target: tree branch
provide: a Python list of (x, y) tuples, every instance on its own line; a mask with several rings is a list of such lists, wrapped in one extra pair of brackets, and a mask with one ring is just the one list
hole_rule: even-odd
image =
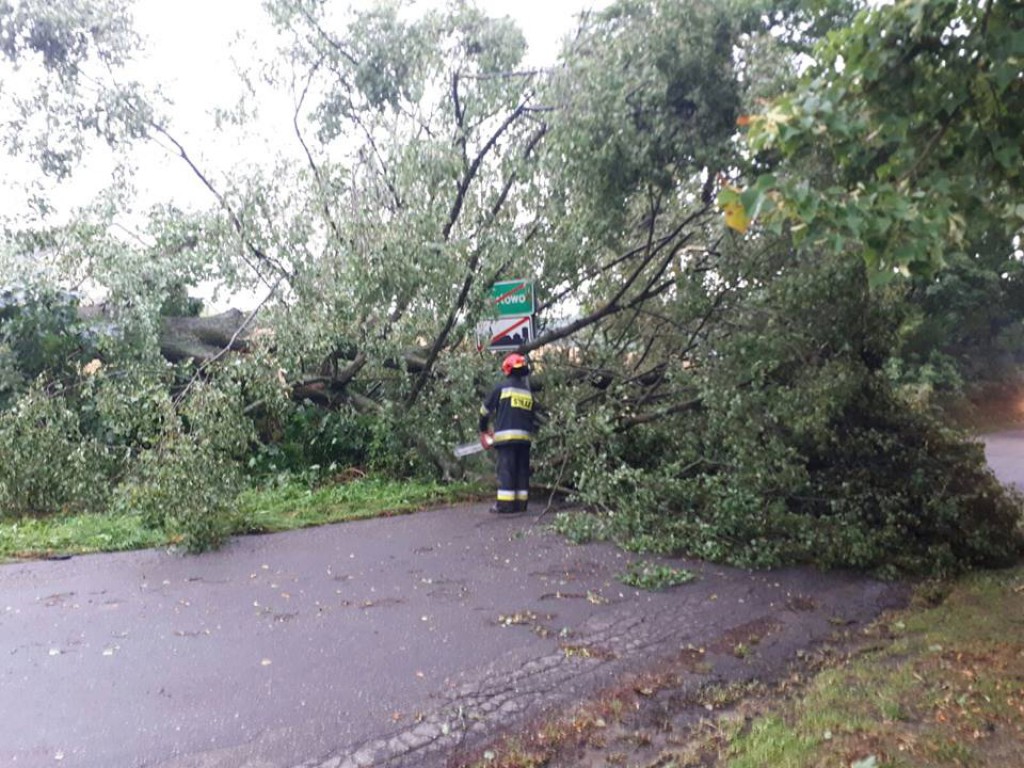
[(327, 44), (354, 67), (360, 66), (360, 62), (345, 48), (322, 28), (318, 20), (314, 18), (307, 8), (303, 6), (301, 10), (303, 17)]
[(922, 166), (938, 145), (962, 110), (963, 106), (961, 102), (946, 118), (917, 158), (912, 167), (905, 171), (896, 181), (897, 184), (914, 178)]
[(667, 407), (632, 416), (621, 421), (613, 430), (617, 433), (622, 433), (634, 427), (662, 419), (675, 414), (701, 408), (704, 398), (698, 397), (689, 400), (677, 402)]
[(341, 241), (342, 237), (336, 221), (332, 215), (327, 200), (327, 196), (323, 194), (326, 190), (322, 174), (302, 133), (299, 123), (299, 114), (307, 96), (314, 76), (322, 63), (322, 58), (309, 72), (304, 86), (292, 116), (292, 123), (295, 134), (305, 154), (308, 163), (321, 194), (322, 200), (322, 211), (329, 227), (337, 240)]
[(499, 139), (515, 122), (524, 112), (524, 106), (522, 103), (511, 113), (505, 119), (480, 150), (465, 173), (458, 186), (455, 199), (450, 210), (447, 222), (443, 228), (442, 235), (445, 241), (449, 240), (452, 230), (457, 222), (464, 204), (466, 195), (470, 186), (474, 180), (485, 157), (494, 147)]
[(634, 306), (664, 292), (675, 282), (670, 280), (655, 287), (654, 283), (667, 267), (680, 248), (690, 239), (690, 234), (679, 240), (662, 262), (652, 279), (648, 281), (647, 288), (636, 297), (625, 304), (620, 304), (621, 300), (661, 250), (678, 239), (683, 230), (692, 222), (709, 211), (711, 205), (706, 205), (686, 217), (670, 232), (658, 240), (652, 247), (646, 243), (623, 256), (616, 259), (602, 270), (603, 272), (637, 254), (649, 251), (619, 289), (605, 304), (589, 314), (560, 328), (551, 330), (520, 346), (517, 351), (524, 354), (570, 336), (582, 329), (594, 324), (607, 317)]
[[(228, 216), (234, 229), (239, 236), (245, 248), (256, 262), (255, 264), (243, 255), (243, 259), (254, 272), (260, 280), (272, 290), (276, 288), (282, 277), (293, 278), (290, 272), (252, 243), (245, 233), (245, 227), (239, 216), (229, 204), (226, 199), (214, 186), (204, 173), (199, 169), (180, 142), (176, 139), (162, 126), (151, 119), (148, 123), (159, 133), (167, 139), (177, 150), (179, 155), (186, 163), (196, 176), (217, 200), (221, 208)], [(279, 275), (279, 280), (272, 285), (259, 268), (258, 264), (264, 264)]]
[[(426, 383), (434, 364), (448, 340), (456, 323), (458, 315), (465, 307), (479, 268), (481, 253), (479, 245), (474, 250), (469, 260), (461, 289), (455, 303), (451, 309), (444, 325), (432, 344), (423, 369), (414, 384), (406, 400), (406, 405), (410, 406), (415, 402)], [(515, 179), (514, 172), (506, 181), (500, 193), (488, 213), (488, 222), (492, 222), (497, 217), (507, 198)], [(528, 159), (548, 129), (543, 125), (529, 138), (523, 153), (524, 159)], [(501, 131), (488, 143), (492, 145)], [(444, 234), (447, 239), (450, 231)]]

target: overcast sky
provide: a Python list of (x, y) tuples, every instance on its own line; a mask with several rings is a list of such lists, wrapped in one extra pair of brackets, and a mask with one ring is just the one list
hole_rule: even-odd
[[(136, 28), (144, 40), (144, 47), (132, 76), (146, 84), (158, 84), (175, 105), (171, 111), (172, 131), (199, 163), (225, 171), (225, 160), (235, 155), (240, 163), (247, 159), (236, 138), (219, 137), (213, 127), (212, 109), (232, 104), (240, 96), (235, 60), (244, 65), (271, 54), (275, 43), (260, 0), (136, 0), (133, 12)], [(511, 16), (524, 32), (529, 46), (528, 60), (533, 66), (553, 63), (563, 37), (574, 30), (579, 12), (606, 6), (610, 0), (478, 0), (478, 6), (493, 16)], [(209, 206), (212, 199), (185, 165), (166, 150), (151, 145), (141, 147), (136, 154), (141, 167), (132, 179), (139, 187), (141, 208), (169, 197), (186, 206)], [(63, 212), (89, 201), (110, 182), (111, 157), (100, 150), (51, 198)], [(27, 211), (24, 186), (39, 174), (29, 163), (0, 154), (0, 174), (6, 182), (0, 194), (3, 216), (17, 218)], [(339, 6), (369, 7), (374, 0), (333, 0)], [(438, 7), (445, 0), (414, 0), (413, 8)], [(290, 119), (290, 107), (283, 101), (279, 108), (265, 110)], [(277, 149), (269, 146), (247, 152), (264, 155)], [(270, 129), (268, 144), (280, 133)], [(237, 42), (239, 36), (248, 43)]]
[[(272, 34), (259, 0), (236, 0), (232, 2), (215, 2), (211, 0), (136, 0), (135, 19), (137, 28), (147, 41), (147, 50), (139, 74), (159, 83), (174, 101), (174, 132), (200, 159), (204, 152), (232, 153), (234, 146), (218, 147), (211, 142), (209, 113), (215, 108), (231, 104), (240, 92), (232, 58), (245, 62), (272, 51)], [(555, 60), (563, 37), (574, 31), (579, 12), (606, 6), (610, 0), (478, 0), (478, 6), (493, 16), (511, 16), (523, 31), (529, 45), (528, 62), (533, 65), (550, 64)], [(181, 167), (162, 170), (161, 185), (178, 196), (185, 189), (196, 188), (196, 180)], [(360, 7), (373, 6), (373, 0), (335, 0), (336, 4)], [(412, 7), (434, 7), (444, 5), (443, 0), (416, 0)], [(283, 103), (278, 111), (285, 118), (290, 118), (289, 106)], [(235, 40), (239, 33), (253, 44), (242, 44)]]
[[(235, 0), (231, 2), (208, 0), (136, 0), (134, 14), (139, 32), (149, 39), (150, 55), (153, 65), (168, 77), (179, 82), (208, 82), (208, 75), (229, 71), (229, 45), (238, 31), (257, 37), (270, 32), (261, 5), (263, 0)], [(493, 16), (510, 16), (517, 22), (527, 38), (532, 63), (548, 63), (555, 58), (561, 38), (574, 29), (576, 16), (583, 10), (606, 6), (610, 0), (478, 0), (479, 7)], [(373, 0), (333, 0), (340, 7), (373, 7)], [(435, 7), (444, 5), (443, 0), (415, 0), (413, 7)]]

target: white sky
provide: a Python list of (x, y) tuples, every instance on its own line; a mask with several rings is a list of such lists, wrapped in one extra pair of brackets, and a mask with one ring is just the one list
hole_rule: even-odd
[[(197, 158), (208, 157), (211, 152), (230, 153), (238, 150), (236, 145), (218, 147), (212, 131), (211, 110), (231, 104), (239, 95), (234, 59), (244, 63), (273, 50), (272, 33), (259, 0), (236, 0), (229, 2), (210, 0), (135, 0), (136, 29), (148, 40), (148, 54), (143, 71), (159, 83), (175, 103), (173, 133)], [(523, 31), (529, 46), (528, 63), (537, 66), (554, 63), (563, 37), (573, 31), (580, 11), (607, 6), (609, 0), (478, 0), (479, 7), (493, 16), (511, 16)], [(198, 181), (177, 160), (159, 174), (163, 192), (173, 192), (175, 197), (198, 189)], [(371, 7), (375, 0), (334, 0), (339, 7)], [(264, 111), (290, 121), (289, 104), (282, 103), (278, 109), (270, 108)], [(256, 40), (261, 50), (254, 50), (234, 40), (240, 32), (245, 39)], [(443, 0), (414, 0), (413, 8), (444, 5)], [(290, 123), (282, 124), (279, 131), (286, 131), (290, 133)]]

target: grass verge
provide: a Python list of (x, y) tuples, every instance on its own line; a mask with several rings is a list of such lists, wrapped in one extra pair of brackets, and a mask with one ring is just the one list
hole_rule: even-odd
[[(470, 484), (443, 484), (361, 477), (347, 482), (312, 488), (301, 482), (288, 482), (267, 488), (247, 490), (240, 495), (228, 524), (229, 535), (275, 532), (371, 517), (408, 513), (444, 503), (452, 503), (481, 497), (483, 489)], [(27, 518), (15, 521), (0, 521), (0, 560), (35, 558), (59, 558), (80, 554), (121, 551), (176, 545), (175, 537), (162, 530), (147, 527), (141, 515), (111, 513), (102, 515), (81, 515), (56, 518)]]
[(802, 694), (742, 731), (719, 752), (731, 768), (750, 768), (768, 765), (778, 768), (837, 765), (865, 768), (922, 768), (934, 766), (997, 766), (1024, 765), (1024, 566), (1005, 571), (974, 574), (955, 584), (940, 605), (918, 605), (877, 625), (874, 631), (886, 640), (884, 645), (819, 674)]
[(281, 531), (324, 524), (408, 513), (439, 504), (475, 499), (483, 494), (482, 488), (469, 484), (448, 484), (402, 481), (366, 477), (348, 482), (315, 488), (293, 483), (269, 489), (247, 491), (239, 497), (237, 533), (261, 533)]

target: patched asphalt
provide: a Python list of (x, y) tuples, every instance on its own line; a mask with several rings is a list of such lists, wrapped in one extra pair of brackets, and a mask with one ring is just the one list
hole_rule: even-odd
[[(0, 565), (0, 765), (18, 768), (351, 768), (365, 766), (436, 768), (506, 729), (557, 713), (630, 673), (699, 650), (703, 659), (695, 683), (776, 673), (808, 650), (833, 638), (838, 627), (853, 631), (906, 600), (906, 588), (853, 574), (799, 568), (757, 573), (684, 560), (659, 560), (695, 572), (694, 582), (651, 593), (625, 587), (619, 578), (638, 557), (604, 544), (572, 545), (549, 530), (550, 516), (498, 518), (479, 503), (273, 535), (234, 538), (220, 551), (196, 557), (157, 550)], [(1004, 481), (1021, 483), (1024, 431), (987, 438), (990, 462)], [(731, 646), (748, 636), (754, 640), (741, 656)]]

